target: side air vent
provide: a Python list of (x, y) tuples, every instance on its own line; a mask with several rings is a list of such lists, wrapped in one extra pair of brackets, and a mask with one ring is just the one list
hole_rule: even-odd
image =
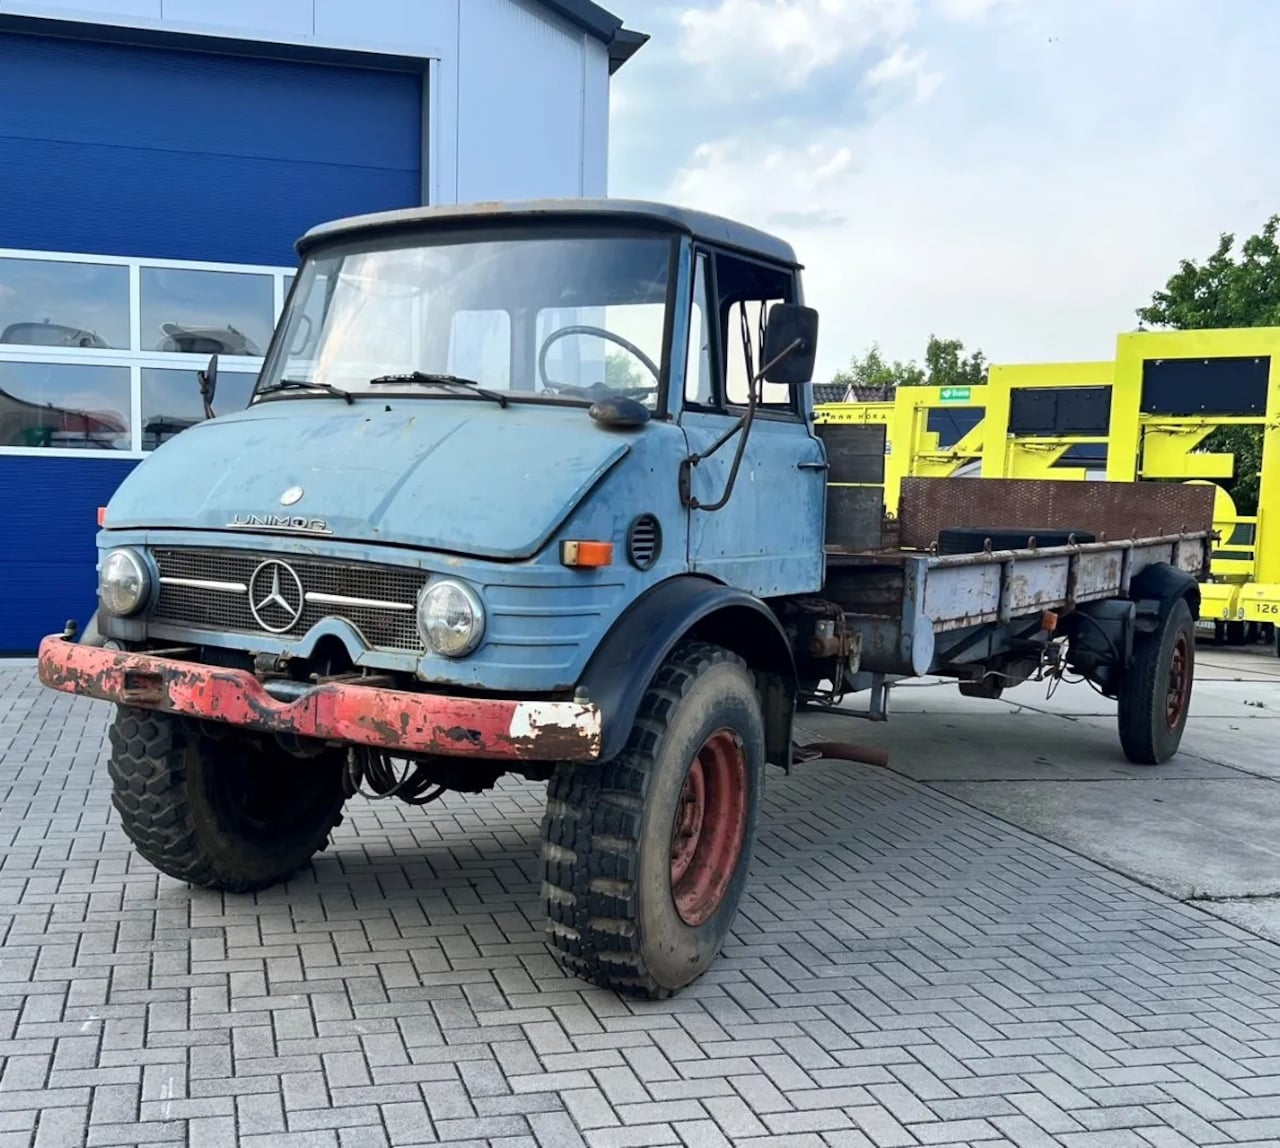
[(660, 556), (662, 539), (661, 528), (657, 518), (650, 514), (643, 514), (635, 519), (628, 530), (627, 541), (627, 558), (638, 570), (647, 571), (654, 566)]

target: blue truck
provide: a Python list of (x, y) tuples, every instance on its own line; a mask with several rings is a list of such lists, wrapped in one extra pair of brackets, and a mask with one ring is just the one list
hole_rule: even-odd
[[(512, 773), (548, 787), (540, 859), (549, 944), (571, 974), (624, 993), (662, 998), (707, 970), (729, 933), (747, 881), (768, 765), (786, 770), (816, 755), (876, 759), (857, 747), (796, 745), (794, 714), (867, 691), (870, 718), (885, 718), (893, 684), (905, 676), (950, 675), (966, 694), (993, 697), (1012, 684), (1079, 676), (1116, 702), (1121, 744), (1130, 760), (1154, 766), (1175, 754), (1188, 716), (1194, 672), (1194, 621), (1210, 552), (1212, 507), (1195, 488), (1126, 484), (908, 480), (895, 518), (883, 514), (883, 428), (814, 427), (811, 391), (818, 331), (793, 248), (776, 237), (713, 215), (648, 202), (575, 200), (412, 209), (325, 223), (299, 240), (300, 266), (247, 409), (212, 416), (156, 449), (123, 483), (100, 518), (97, 615), (42, 642), (38, 674), (46, 687), (113, 702), (109, 770), (119, 822), (139, 853), (162, 872), (197, 887), (244, 893), (286, 880), (324, 847), (354, 793), (425, 806), (447, 792), (480, 793)], [(216, 357), (199, 377), (208, 415), (216, 410)]]

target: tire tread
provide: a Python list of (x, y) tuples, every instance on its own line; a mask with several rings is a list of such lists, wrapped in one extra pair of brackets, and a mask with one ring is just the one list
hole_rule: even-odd
[(194, 886), (236, 893), (256, 891), (286, 879), (315, 853), (328, 847), (331, 832), (342, 820), (341, 806), (324, 823), (315, 825), (296, 853), (298, 863), (278, 871), (255, 874), (230, 871), (212, 852), (195, 825), (188, 793), (188, 753), (193, 750), (216, 763), (217, 756), (233, 751), (234, 737), (163, 713), (121, 707), (109, 729), (110, 752), (108, 770), (112, 785), (112, 801), (126, 835), (143, 858), (166, 875)]
[[(624, 751), (610, 763), (558, 764), (548, 786), (548, 801), (543, 820), (543, 900), (549, 923), (549, 939), (565, 969), (596, 985), (631, 996), (659, 999), (674, 995), (649, 974), (639, 944), (637, 888), (640, 827), (647, 791), (670, 716), (703, 673), (720, 664), (747, 665), (737, 654), (707, 643), (686, 641), (677, 646), (646, 692)], [(567, 853), (577, 858), (571, 866), (550, 859)]]
[(1163, 762), (1154, 725), (1155, 721), (1153, 708), (1164, 695), (1161, 677), (1167, 674), (1164, 651), (1166, 635), (1172, 629), (1188, 626), (1193, 668), (1195, 631), (1189, 608), (1183, 600), (1178, 600), (1158, 631), (1143, 636), (1135, 645), (1133, 659), (1118, 695), (1117, 721), (1121, 745), (1126, 757), (1134, 764), (1153, 766)]

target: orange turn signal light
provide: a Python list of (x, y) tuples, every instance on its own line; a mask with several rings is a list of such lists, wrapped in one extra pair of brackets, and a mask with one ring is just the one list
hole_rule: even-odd
[(97, 507), (97, 525), (101, 528), (105, 522), (107, 507)]
[(611, 565), (613, 558), (613, 543), (601, 541), (563, 541), (561, 545), (561, 560), (563, 565), (582, 568), (597, 568)]

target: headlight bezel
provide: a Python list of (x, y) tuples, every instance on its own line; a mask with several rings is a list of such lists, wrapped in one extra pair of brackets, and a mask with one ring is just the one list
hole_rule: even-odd
[[(114, 547), (103, 555), (98, 572), (98, 601), (109, 616), (121, 618), (135, 617), (148, 606), (155, 589), (155, 580), (150, 566), (143, 553), (133, 546)], [(140, 588), (134, 601), (124, 609), (118, 609), (113, 606), (104, 592), (110, 564), (119, 560), (124, 560), (131, 564)]]
[[(429, 580), (419, 594), (416, 612), (418, 628), (427, 653), (457, 661), (474, 653), (484, 639), (487, 622), (487, 615), (483, 600), (475, 588), (460, 579), (446, 578)], [(428, 617), (428, 608), (432, 598), (443, 592), (457, 592), (463, 597), (470, 612), (471, 621), (466, 640), (462, 645), (448, 648), (434, 640)]]

